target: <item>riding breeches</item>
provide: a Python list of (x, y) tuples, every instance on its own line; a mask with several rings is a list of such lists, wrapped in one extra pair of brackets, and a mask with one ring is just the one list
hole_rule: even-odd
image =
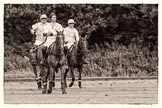
[(70, 49), (70, 47), (75, 43), (73, 42), (69, 42), (65, 45), (63, 46), (67, 46), (68, 49)]
[(39, 45), (38, 46), (43, 43), (43, 45), (49, 47), (54, 41), (55, 43), (56, 38), (55, 40), (55, 37), (51, 36), (50, 37), (49, 36), (45, 42), (39, 40), (35, 40), (35, 45)]

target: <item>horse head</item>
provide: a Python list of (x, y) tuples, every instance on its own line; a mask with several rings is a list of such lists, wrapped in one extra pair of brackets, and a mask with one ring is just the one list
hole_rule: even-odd
[(63, 55), (64, 53), (64, 36), (63, 31), (57, 31), (56, 41), (55, 42), (56, 46), (56, 50), (55, 54), (58, 55)]
[(86, 52), (88, 48), (87, 49), (88, 44), (87, 39), (87, 35), (83, 36), (85, 37), (80, 37), (80, 39), (78, 43), (78, 51), (84, 53)]

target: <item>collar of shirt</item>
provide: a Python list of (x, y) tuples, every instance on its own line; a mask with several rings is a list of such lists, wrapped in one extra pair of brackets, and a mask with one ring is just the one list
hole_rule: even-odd
[(47, 25), (47, 21), (46, 23), (42, 23), (41, 21), (41, 25), (44, 25), (42, 26)]
[(68, 27), (69, 30), (73, 30), (75, 28)]
[(55, 23), (51, 22), (52, 28), (52, 29), (56, 29), (56, 21)]

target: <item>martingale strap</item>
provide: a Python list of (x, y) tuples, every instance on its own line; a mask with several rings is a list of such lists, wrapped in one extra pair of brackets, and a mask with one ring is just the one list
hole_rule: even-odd
[(55, 45), (55, 42), (53, 42), (49, 47), (47, 50), (47, 53), (50, 54), (51, 54), (53, 46)]
[(74, 46), (74, 44), (72, 45), (71, 46), (68, 50), (70, 51), (68, 52), (72, 51), (72, 50)]

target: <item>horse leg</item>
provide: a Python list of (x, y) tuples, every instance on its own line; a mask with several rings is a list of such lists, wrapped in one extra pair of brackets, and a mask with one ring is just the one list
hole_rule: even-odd
[(47, 75), (46, 77), (47, 74), (44, 70), (44, 66), (40, 66), (40, 73), (42, 80), (42, 85), (43, 83), (42, 90), (42, 94), (45, 94), (47, 89)]
[(53, 69), (53, 78), (52, 87), (56, 88), (55, 87), (55, 71)]
[(62, 94), (66, 94), (65, 85), (65, 81), (64, 77), (65, 73), (63, 68), (61, 67), (60, 66), (61, 76), (61, 82)]
[(41, 77), (38, 77), (36, 65), (32, 64), (32, 67), (35, 75), (35, 79), (37, 83), (38, 89), (39, 90), (41, 90)]
[(67, 74), (69, 70), (69, 68), (68, 68), (66, 69), (65, 70), (64, 78), (65, 82), (65, 88), (67, 88), (67, 84), (66, 80)]
[(82, 66), (79, 68), (79, 75), (78, 84), (79, 88), (82, 88), (81, 83), (81, 74), (83, 69)]
[(70, 70), (72, 78), (72, 81), (69, 85), (69, 87), (72, 87), (74, 83), (75, 79), (74, 72), (74, 68), (72, 67), (71, 66)]
[(53, 81), (53, 76), (54, 72), (52, 66), (49, 66), (49, 85), (48, 94), (51, 94), (52, 93)]
[[(37, 81), (38, 90), (42, 89), (41, 88), (41, 77), (38, 77), (37, 70), (36, 65), (37, 67), (37, 65), (36, 61), (37, 63), (36, 58), (37, 51), (35, 51), (30, 53), (29, 54), (29, 61), (32, 67), (35, 77), (36, 83)], [(36, 62), (33, 62), (34, 61)]]

